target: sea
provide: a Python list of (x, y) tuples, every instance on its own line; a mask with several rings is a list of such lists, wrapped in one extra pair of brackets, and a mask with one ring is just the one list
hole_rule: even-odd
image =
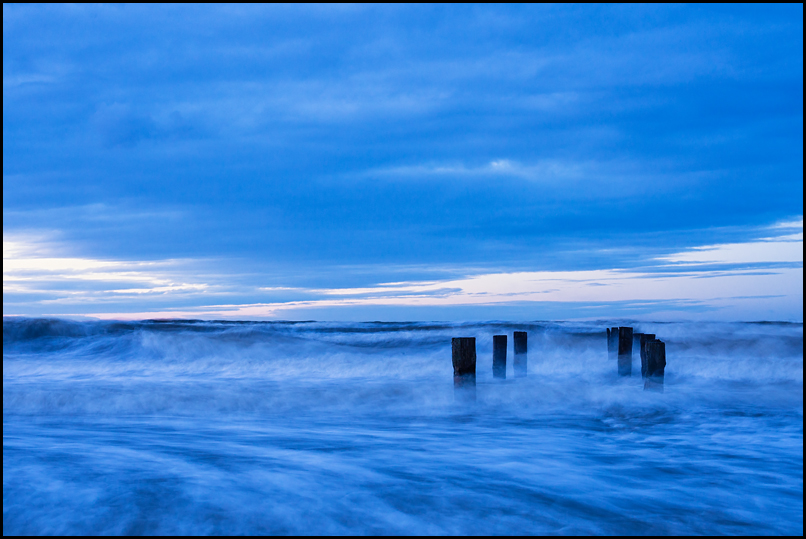
[[(3, 317), (3, 531), (5, 535), (82, 534), (424, 534), (803, 535), (803, 323), (657, 323), (618, 321), (512, 323), (508, 322), (254, 322), (166, 320), (115, 322)], [(663, 391), (645, 391), (636, 350), (632, 377), (618, 377), (616, 361), (607, 357), (606, 327), (619, 325), (654, 334), (667, 344)], [(454, 389), (451, 338), (476, 337), (477, 379), (473, 397)], [(513, 377), (512, 332), (528, 332), (527, 377)], [(507, 379), (492, 377), (492, 335), (508, 335)]]

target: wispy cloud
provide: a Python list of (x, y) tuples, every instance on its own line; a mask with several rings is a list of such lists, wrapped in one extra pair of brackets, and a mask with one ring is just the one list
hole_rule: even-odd
[(794, 263), (802, 265), (803, 261), (803, 221), (799, 220), (779, 223), (770, 227), (768, 231), (779, 234), (755, 241), (714, 245), (697, 247), (689, 250), (660, 257), (657, 260), (675, 265), (751, 264), (769, 264)]
[(591, 167), (589, 163), (581, 163), (556, 160), (545, 160), (532, 164), (526, 165), (510, 159), (500, 158), (478, 166), (469, 166), (462, 163), (448, 164), (433, 164), (393, 167), (368, 171), (365, 175), (374, 176), (409, 177), (440, 176), (449, 177), (473, 177), (484, 178), (492, 176), (512, 177), (536, 181), (544, 181), (566, 179), (578, 179), (584, 177)]
[[(294, 317), (294, 312), (327, 308), (344, 309), (372, 306), (401, 307), (457, 307), (536, 304), (548, 302), (614, 304), (620, 302), (637, 302), (667, 304), (671, 302), (694, 304), (726, 311), (762, 298), (790, 314), (802, 308), (802, 221), (794, 221), (784, 226), (779, 224), (763, 230), (780, 234), (760, 241), (703, 246), (644, 262), (644, 267), (564, 271), (489, 272), (448, 279), (391, 282), (368, 286), (333, 288), (313, 288), (253, 285), (254, 293), (283, 291), (291, 296), (284, 301), (232, 303), (225, 300), (234, 295), (224, 287), (206, 281), (194, 273), (193, 260), (168, 260), (147, 262), (109, 261), (67, 256), (51, 256), (46, 240), (27, 238), (4, 238), (4, 293), (46, 293), (51, 297), (40, 301), (45, 305), (61, 304), (61, 313), (73, 306), (92, 302), (102, 304), (113, 299), (127, 298), (134, 312), (88, 309), (83, 312), (99, 318), (129, 318), (212, 317), (255, 318)], [(160, 295), (182, 296), (193, 299), (193, 306), (150, 310), (150, 297)], [(208, 302), (213, 296), (225, 301), (214, 304)], [(222, 282), (233, 281), (230, 275), (221, 278)], [(74, 282), (82, 282), (84, 286), (74, 287)]]
[(42, 303), (71, 303), (100, 302), (111, 299), (132, 299), (138, 296), (208, 292), (211, 286), (203, 282), (190, 282), (180, 277), (190, 264), (187, 260), (133, 261), (109, 260), (60, 255), (65, 249), (52, 240), (43, 236), (3, 235), (3, 286), (4, 296), (10, 294), (49, 295)]
[[(300, 313), (317, 305), (338, 309), (383, 303), (437, 305), (581, 300), (575, 298), (645, 297), (640, 284), (657, 279), (658, 295), (675, 296), (663, 283), (694, 287), (684, 297), (711, 297), (696, 283), (771, 282), (802, 266), (795, 249), (803, 234), (783, 222), (760, 233), (747, 233), (748, 224), (802, 214), (802, 46), (802, 6), (763, 6), (740, 10), (682, 10), (667, 6), (577, 8), (541, 5), (316, 7), (233, 6), (36, 6), (4, 5), (4, 239), (10, 241), (4, 271), (4, 312), (29, 314), (155, 312)], [(45, 238), (24, 237), (30, 231), (45, 231)]]
[(640, 203), (638, 197), (646, 196), (655, 199), (671, 194), (681, 195), (698, 183), (719, 177), (723, 171), (715, 170), (684, 172), (676, 169), (675, 164), (667, 160), (646, 160), (638, 161), (630, 159), (548, 158), (533, 160), (528, 162), (506, 157), (498, 157), (485, 163), (471, 164), (465, 161), (435, 162), (371, 169), (359, 174), (361, 177), (402, 181), (411, 180), (453, 181), (474, 182), (480, 185), (495, 182), (504, 189), (506, 181), (530, 189), (542, 189), (543, 195), (550, 194), (553, 199), (605, 201), (631, 199), (636, 204)]
[(97, 318), (124, 319), (189, 317), (194, 318), (225, 317), (238, 318), (259, 318), (294, 317), (294, 311), (328, 308), (346, 309), (371, 306), (420, 307), (492, 306), (550, 302), (591, 303), (656, 302), (662, 305), (670, 301), (709, 306), (714, 310), (735, 307), (747, 300), (779, 298), (787, 316), (802, 307), (802, 268), (785, 268), (774, 272), (742, 271), (726, 272), (710, 271), (665, 275), (607, 270), (580, 272), (533, 272), (486, 274), (458, 280), (433, 283), (410, 283), (397, 287), (379, 286), (371, 292), (364, 288), (318, 291), (326, 296), (354, 296), (277, 303), (210, 305), (187, 309), (125, 313), (93, 313)]

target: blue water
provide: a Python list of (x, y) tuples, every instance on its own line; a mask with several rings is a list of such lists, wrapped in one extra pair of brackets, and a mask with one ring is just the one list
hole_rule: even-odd
[[(645, 392), (639, 377), (618, 378), (615, 361), (607, 359), (605, 323), (464, 324), (378, 323), (78, 322), (5, 318), (3, 360), (3, 532), (12, 534), (803, 534), (803, 324), (635, 324), (636, 330), (655, 333), (668, 344), (665, 392)], [(478, 347), (478, 380), (475, 403), (454, 397), (450, 337), (476, 336)], [(528, 378), (512, 379), (512, 330), (529, 331)], [(492, 379), (492, 334), (509, 333), (508, 380)]]

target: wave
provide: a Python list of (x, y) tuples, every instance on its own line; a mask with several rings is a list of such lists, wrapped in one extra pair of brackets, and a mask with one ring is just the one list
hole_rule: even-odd
[[(802, 531), (802, 324), (739, 323), (634, 323), (636, 331), (655, 333), (667, 343), (667, 367), (664, 393), (645, 392), (639, 375), (622, 379), (607, 355), (605, 329), (610, 322), (547, 322), (385, 323), (183, 321), (99, 322), (4, 317), (3, 397), (4, 423), (4, 533), (15, 534), (330, 534), (548, 534), (796, 534)], [(452, 380), (451, 337), (476, 336), (478, 355), (476, 401), (456, 398)], [(512, 342), (510, 337), (507, 380), (492, 377), (492, 335), (528, 331), (528, 377), (512, 379)]]

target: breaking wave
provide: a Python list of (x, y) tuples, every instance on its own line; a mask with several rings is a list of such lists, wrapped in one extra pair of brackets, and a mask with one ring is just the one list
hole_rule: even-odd
[[(606, 353), (605, 323), (377, 323), (153, 321), (133, 322), (81, 322), (53, 319), (4, 318), (3, 390), (4, 424), (4, 534), (795, 534), (802, 533), (802, 412), (803, 338), (802, 323), (680, 323), (634, 324), (636, 330), (656, 334), (668, 344), (664, 393), (644, 392), (640, 376), (620, 379)], [(450, 337), (476, 336), (478, 356), (476, 399), (473, 403), (454, 398)], [(512, 379), (512, 334), (516, 330), (529, 332), (528, 378)], [(509, 334), (508, 380), (492, 378), (492, 335)]]

